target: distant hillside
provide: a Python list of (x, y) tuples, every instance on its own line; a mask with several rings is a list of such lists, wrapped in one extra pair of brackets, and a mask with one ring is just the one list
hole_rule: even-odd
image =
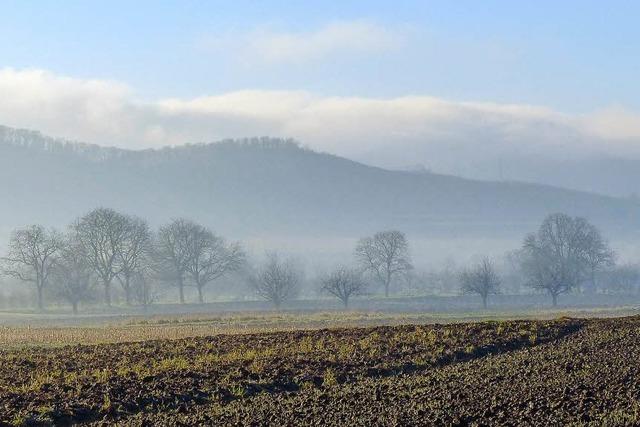
[(270, 234), (291, 235), (356, 235), (387, 227), (394, 227), (422, 235), (486, 235), (522, 233), (535, 227), (547, 213), (559, 211), (586, 216), (611, 232), (634, 233), (639, 229), (640, 204), (633, 201), (533, 184), (476, 181), (435, 174), (392, 171), (371, 167), (342, 158), (305, 149), (293, 142), (266, 138), (140, 151), (132, 151), (54, 140), (38, 133), (0, 127), (0, 226), (5, 229), (19, 225), (36, 222), (60, 226), (95, 206), (104, 205), (146, 217), (155, 225), (175, 216), (186, 216), (210, 225), (224, 233), (240, 237)]

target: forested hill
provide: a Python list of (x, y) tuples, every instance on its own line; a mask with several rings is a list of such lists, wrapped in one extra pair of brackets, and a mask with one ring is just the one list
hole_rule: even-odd
[(55, 140), (35, 132), (0, 128), (0, 228), (5, 229), (33, 222), (62, 226), (81, 213), (99, 205), (111, 207), (148, 218), (154, 225), (178, 216), (186, 216), (238, 237), (269, 234), (338, 235), (356, 235), (391, 226), (417, 234), (471, 234), (520, 233), (535, 227), (547, 213), (560, 211), (585, 216), (606, 229), (627, 233), (639, 230), (640, 205), (634, 201), (533, 184), (476, 181), (435, 174), (392, 171), (371, 167), (342, 158), (305, 149), (293, 142), (266, 138), (182, 146), (155, 150), (131, 151)]

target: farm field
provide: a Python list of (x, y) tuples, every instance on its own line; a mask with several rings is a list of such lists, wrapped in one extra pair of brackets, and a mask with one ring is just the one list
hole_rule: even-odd
[(244, 333), (86, 345), (9, 347), (0, 353), (0, 424), (35, 425), (83, 423), (135, 425), (236, 424), (245, 425), (356, 424), (440, 424), (451, 425), (514, 424), (634, 425), (640, 421), (640, 316), (622, 318), (490, 321), (470, 323), (379, 326)]
[(58, 314), (22, 314), (0, 311), (0, 348), (17, 348), (27, 346), (51, 346), (56, 347), (73, 344), (100, 344), (186, 338), (227, 334), (246, 334), (281, 331), (291, 331), (330, 328), (349, 328), (375, 326), (442, 324), (499, 320), (549, 320), (561, 317), (583, 318), (632, 316), (639, 313), (637, 306), (617, 307), (566, 307), (562, 309), (496, 310), (433, 313), (357, 311), (271, 311), (213, 313), (209, 312), (173, 314), (106, 316), (87, 315), (79, 316), (62, 316)]

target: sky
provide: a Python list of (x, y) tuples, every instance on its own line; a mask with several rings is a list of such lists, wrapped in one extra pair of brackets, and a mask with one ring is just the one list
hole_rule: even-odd
[(0, 125), (36, 129), (53, 136), (130, 148), (141, 148), (260, 135), (292, 137), (313, 148), (384, 166), (398, 166), (415, 159), (393, 153), (417, 150), (434, 164), (443, 152), (474, 151), (489, 156), (513, 152), (561, 151), (565, 156), (576, 151), (638, 157), (640, 150), (640, 1), (555, 1), (321, 1), (32, 1), (2, 0), (0, 8)]

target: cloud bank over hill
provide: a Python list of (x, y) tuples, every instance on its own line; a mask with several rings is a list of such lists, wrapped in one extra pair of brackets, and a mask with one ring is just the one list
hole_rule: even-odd
[[(528, 162), (544, 168), (545, 162), (562, 163), (594, 158), (598, 156), (640, 159), (640, 113), (615, 107), (587, 114), (569, 114), (538, 106), (500, 104), (485, 102), (460, 102), (416, 95), (382, 99), (373, 98), (324, 96), (304, 91), (284, 90), (278, 91), (246, 90), (188, 99), (172, 98), (138, 99), (134, 88), (117, 81), (71, 78), (42, 70), (5, 68), (0, 71), (0, 123), (14, 127), (36, 129), (53, 136), (133, 149), (252, 136), (291, 137), (314, 149), (333, 153), (383, 167), (402, 167), (419, 164), (436, 171), (483, 178), (497, 178), (498, 167), (506, 169), (509, 178), (520, 179), (515, 170), (518, 162)], [(295, 41), (291, 49), (303, 42)]]

